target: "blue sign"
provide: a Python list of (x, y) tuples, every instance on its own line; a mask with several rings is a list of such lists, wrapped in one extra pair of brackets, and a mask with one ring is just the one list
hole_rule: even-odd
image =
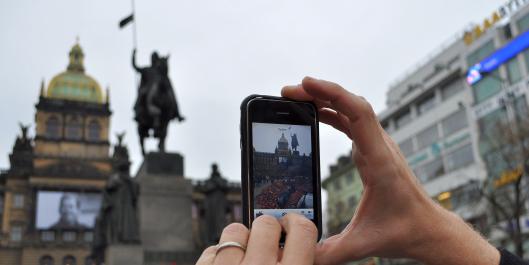
[(503, 47), (499, 49), (489, 56), (480, 62), (471, 67), (470, 68), (467, 74), (467, 83), (471, 85), (475, 84), (483, 78), (483, 74), (492, 72), (500, 66), (505, 62), (512, 58), (524, 50), (529, 47), (529, 31), (527, 31), (517, 37), (509, 43)]

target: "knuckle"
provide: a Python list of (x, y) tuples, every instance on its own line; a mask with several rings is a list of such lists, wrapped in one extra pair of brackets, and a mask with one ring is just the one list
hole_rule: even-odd
[(210, 253), (215, 253), (216, 251), (216, 246), (210, 246), (208, 247), (203, 251), (203, 255), (212, 254)]
[(275, 217), (268, 215), (262, 215), (254, 220), (253, 224), (254, 228), (256, 226), (261, 226), (272, 229), (280, 229), (281, 226)]
[(315, 234), (319, 233), (314, 223), (308, 219), (302, 216), (293, 214), (289, 214), (286, 218), (287, 218), (287, 222), (290, 225), (291, 229), (298, 229), (311, 234)]
[(230, 224), (223, 229), (223, 234), (244, 234), (248, 233), (248, 229), (242, 224), (238, 223), (233, 223), (231, 224)]
[(362, 100), (360, 102), (360, 111), (365, 114), (371, 116), (369, 117), (374, 117), (376, 116), (372, 107), (371, 104), (364, 99), (362, 97)]

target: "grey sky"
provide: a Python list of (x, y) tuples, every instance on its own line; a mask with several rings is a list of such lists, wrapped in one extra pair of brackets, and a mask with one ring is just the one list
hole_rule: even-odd
[[(240, 180), (239, 134), (238, 129), (240, 101), (251, 93), (278, 95), (283, 84), (297, 84), (306, 75), (332, 80), (365, 97), (380, 111), (384, 108), (385, 94), (388, 84), (445, 40), (471, 22), (480, 22), (504, 1), (418, 0), (392, 1), (368, 1), (336, 0), (332, 1), (286, 0), (182, 0), (178, 1), (136, 0), (139, 44), (138, 62), (143, 65), (147, 63), (152, 49), (164, 54), (170, 53), (170, 75), (177, 94), (182, 112), (188, 119), (184, 124), (171, 124), (167, 146), (168, 150), (185, 154), (186, 175), (193, 178), (208, 177), (211, 163), (218, 162), (222, 173), (232, 180)], [(130, 0), (109, 1), (51, 0), (47, 1), (3, 0), (0, 4), (0, 75), (1, 93), (0, 168), (8, 168), (8, 155), (19, 132), (18, 122), (34, 124), (34, 105), (37, 101), (40, 83), (43, 77), (48, 82), (54, 75), (64, 70), (67, 64), (67, 54), (78, 35), (86, 56), (85, 61), (86, 72), (96, 78), (103, 87), (110, 86), (112, 117), (111, 133), (127, 130), (126, 140), (136, 169), (141, 161), (132, 110), (136, 90), (130, 60), (132, 46), (131, 27), (119, 31), (117, 22), (130, 13)], [(350, 143), (343, 135), (326, 126), (321, 127), (321, 155), (322, 175), (326, 177), (329, 164), (350, 149)], [(148, 145), (152, 150), (156, 144), (152, 141)]]
[(252, 128), (253, 146), (257, 152), (262, 152), (273, 153), (278, 144), (279, 140), (283, 133), (287, 140), (291, 149), (291, 135), (296, 135), (299, 145), (297, 148), (301, 155), (305, 154), (307, 155), (311, 155), (311, 133), (310, 126), (280, 124), (260, 123), (253, 123)]

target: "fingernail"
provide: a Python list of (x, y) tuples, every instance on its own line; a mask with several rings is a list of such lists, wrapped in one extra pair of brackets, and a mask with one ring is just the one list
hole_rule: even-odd
[(304, 79), (309, 81), (313, 81), (316, 80), (316, 79), (310, 76), (306, 76)]

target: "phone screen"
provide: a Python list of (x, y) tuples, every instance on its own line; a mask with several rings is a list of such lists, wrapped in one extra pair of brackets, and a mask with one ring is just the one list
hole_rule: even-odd
[(252, 159), (253, 193), (253, 219), (264, 214), (279, 218), (291, 212), (303, 215), (314, 221), (314, 189), (312, 137), (311, 126), (307, 125), (251, 122), (253, 153)]

